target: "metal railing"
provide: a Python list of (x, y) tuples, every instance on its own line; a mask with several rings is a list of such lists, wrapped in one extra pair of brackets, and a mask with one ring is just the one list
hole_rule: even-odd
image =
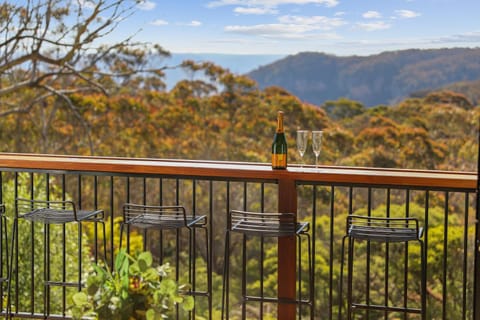
[[(211, 256), (206, 256), (201, 236), (196, 241), (195, 275), (193, 279), (185, 278), (188, 244), (181, 233), (131, 232), (129, 239), (130, 250), (149, 248), (159, 258), (158, 263), (170, 262), (179, 282), (190, 282), (193, 287), (203, 288), (206, 284), (206, 259), (210, 259), (214, 291), (211, 306), (205, 297), (196, 297), (196, 307), (190, 318), (207, 318), (211, 310), (213, 319), (219, 318), (221, 305), (221, 290), (226, 216), (230, 209), (265, 212), (295, 212), (298, 219), (311, 222), (314, 277), (314, 319), (337, 319), (339, 304), (346, 300), (338, 296), (341, 239), (345, 233), (345, 219), (348, 214), (396, 216), (414, 216), (424, 225), (427, 265), (427, 319), (480, 319), (480, 312), (476, 306), (480, 304), (479, 288), (478, 244), (477, 173), (392, 170), (365, 168), (323, 167), (317, 168), (293, 166), (281, 171), (272, 170), (268, 164), (223, 162), (11, 154), (0, 154), (0, 201), (6, 205), (7, 224), (15, 214), (14, 199), (18, 197), (49, 200), (73, 200), (82, 208), (99, 208), (105, 210), (107, 218), (107, 261), (111, 264), (119, 243), (119, 224), (122, 206), (125, 202), (155, 205), (183, 205), (190, 213), (207, 215)], [(38, 252), (43, 245), (48, 247), (60, 278), (76, 277), (70, 273), (69, 264), (76, 263), (68, 253), (72, 248), (68, 227), (50, 227), (50, 243), (43, 243), (43, 227), (25, 225), (19, 235), (21, 251), (13, 260), (12, 299), (12, 315), (27, 318), (43, 318), (46, 294), (42, 283), (43, 261)], [(356, 298), (368, 303), (415, 305), (419, 302), (417, 249), (413, 246), (380, 248), (366, 243), (359, 251), (362, 271), (361, 278), (354, 275)], [(272, 243), (265, 239), (257, 244), (241, 238), (237, 245), (249, 248), (247, 282), (252, 284), (245, 289), (262, 294), (294, 298), (297, 286), (295, 264), (295, 239), (287, 238)], [(253, 303), (248, 309), (248, 319), (264, 319), (268, 316), (291, 320), (298, 312), (293, 304)], [(48, 293), (50, 303), (49, 307), (50, 317), (67, 317), (71, 303), (69, 299), (74, 289), (62, 288)], [(91, 257), (96, 259), (102, 242), (95, 228), (90, 228), (81, 241), (91, 249)], [(358, 313), (362, 319), (390, 319), (386, 313)], [(187, 316), (178, 310), (176, 317), (181, 320)], [(232, 273), (232, 280), (242, 278), (241, 274)], [(6, 265), (2, 264), (1, 277), (6, 274)], [(8, 247), (2, 242), (2, 258)], [(371, 263), (367, 257), (376, 257)], [(243, 263), (240, 256), (236, 262)]]

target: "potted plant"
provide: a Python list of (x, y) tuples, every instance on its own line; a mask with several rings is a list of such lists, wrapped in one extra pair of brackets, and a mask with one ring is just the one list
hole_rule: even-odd
[(73, 295), (73, 302), (72, 315), (75, 320), (91, 314), (100, 320), (145, 320), (166, 319), (176, 304), (180, 304), (184, 310), (189, 311), (193, 309), (194, 301), (192, 296), (186, 295), (188, 287), (187, 285), (178, 285), (176, 281), (168, 277), (171, 268), (167, 263), (156, 268), (152, 267), (153, 260), (150, 252), (142, 252), (136, 257), (132, 257), (122, 248), (115, 258), (113, 271), (106, 265), (93, 264), (93, 270), (87, 278), (86, 289)]

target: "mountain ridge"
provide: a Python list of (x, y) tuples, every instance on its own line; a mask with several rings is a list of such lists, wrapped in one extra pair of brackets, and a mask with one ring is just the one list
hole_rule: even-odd
[(367, 56), (337, 56), (319, 52), (304, 52), (288, 56), (267, 65), (261, 66), (246, 74), (258, 83), (260, 88), (271, 86), (280, 86), (298, 97), (302, 100), (317, 105), (321, 105), (328, 100), (335, 100), (342, 97), (358, 101), (370, 107), (385, 104), (393, 104), (409, 96), (414, 92), (434, 90), (460, 82), (480, 80), (480, 48), (424, 49), (411, 49), (395, 51), (386, 51), (378, 54)]

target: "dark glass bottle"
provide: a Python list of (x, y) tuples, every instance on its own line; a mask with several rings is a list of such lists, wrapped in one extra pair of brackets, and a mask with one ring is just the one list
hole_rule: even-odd
[(287, 144), (284, 132), (283, 123), (283, 112), (279, 110), (277, 118), (277, 127), (276, 131), (272, 145), (272, 169), (287, 169)]

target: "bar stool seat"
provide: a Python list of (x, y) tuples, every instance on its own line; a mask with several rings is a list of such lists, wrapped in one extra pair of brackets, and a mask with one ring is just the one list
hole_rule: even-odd
[[(44, 224), (62, 224), (72, 222), (91, 221), (95, 221), (99, 222), (103, 220), (103, 211), (101, 210), (87, 211), (89, 210), (67, 210), (51, 208), (37, 208), (21, 216), (25, 220), (36, 222), (40, 222)], [(75, 205), (71, 203), (73, 206)]]
[[(194, 245), (194, 233), (196, 229), (200, 229), (204, 231), (206, 245), (207, 289), (202, 291), (196, 289), (194, 284), (192, 290), (188, 293), (194, 296), (203, 296), (207, 297), (209, 306), (209, 319), (211, 319), (212, 302), (211, 293), (211, 281), (209, 243), (207, 224), (207, 219), (206, 215), (193, 215), (187, 214), (186, 209), (182, 206), (165, 206), (147, 205), (131, 203), (125, 203), (123, 206), (123, 220), (121, 224), (120, 235), (120, 248), (122, 244), (124, 228), (135, 227), (140, 229), (171, 230), (178, 230), (185, 227), (189, 232), (189, 279), (190, 283), (194, 282), (194, 278), (196, 274), (196, 270), (194, 270), (194, 255), (192, 252)], [(144, 247), (146, 247), (146, 239), (144, 239)], [(127, 231), (127, 241), (128, 239), (128, 229)]]
[(144, 229), (148, 228), (165, 229), (176, 229), (184, 227), (188, 228), (205, 227), (207, 222), (207, 219), (205, 215), (197, 216), (187, 215), (184, 207), (178, 206), (152, 206), (132, 204), (124, 204), (124, 219), (122, 225), (129, 225)]
[[(222, 301), (222, 319), (229, 319), (230, 315), (229, 299), (230, 289), (229, 281), (230, 265), (230, 233), (238, 233), (246, 236), (261, 237), (271, 237), (276, 238), (290, 236), (296, 236), (298, 239), (297, 262), (298, 274), (298, 287), (297, 298), (292, 300), (283, 298), (247, 295), (246, 290), (246, 278), (245, 280), (246, 267), (245, 262), (242, 266), (242, 285), (243, 291), (241, 295), (242, 303), (242, 319), (246, 318), (246, 304), (248, 301), (273, 303), (293, 303), (299, 305), (298, 317), (301, 318), (302, 314), (302, 305), (307, 305), (310, 310), (310, 318), (313, 319), (313, 274), (311, 258), (311, 241), (309, 233), (309, 222), (296, 222), (296, 216), (292, 213), (261, 213), (235, 210), (231, 210), (227, 217), (227, 224), (225, 241), (224, 271)], [(305, 300), (301, 294), (301, 279), (302, 275), (301, 258), (301, 237), (306, 238), (308, 249), (308, 296)], [(244, 258), (246, 248), (244, 244), (243, 251)]]
[[(421, 239), (423, 234), (423, 228), (419, 227), (418, 219), (410, 217), (403, 218), (362, 216), (356, 215), (348, 215), (346, 223), (346, 234), (343, 238), (341, 255), (341, 267), (339, 297), (339, 319), (342, 319), (343, 277), (345, 246), (345, 240), (349, 238), (348, 249), (348, 269), (347, 292), (347, 319), (352, 319), (354, 309), (377, 310), (388, 312), (415, 313), (420, 314), (422, 319), (426, 320), (426, 265), (424, 253), (424, 244)], [(355, 240), (361, 240), (384, 243), (406, 243), (412, 241), (418, 242), (420, 246), (421, 270), (421, 308), (400, 307), (381, 305), (354, 303), (352, 291), (354, 247)]]

